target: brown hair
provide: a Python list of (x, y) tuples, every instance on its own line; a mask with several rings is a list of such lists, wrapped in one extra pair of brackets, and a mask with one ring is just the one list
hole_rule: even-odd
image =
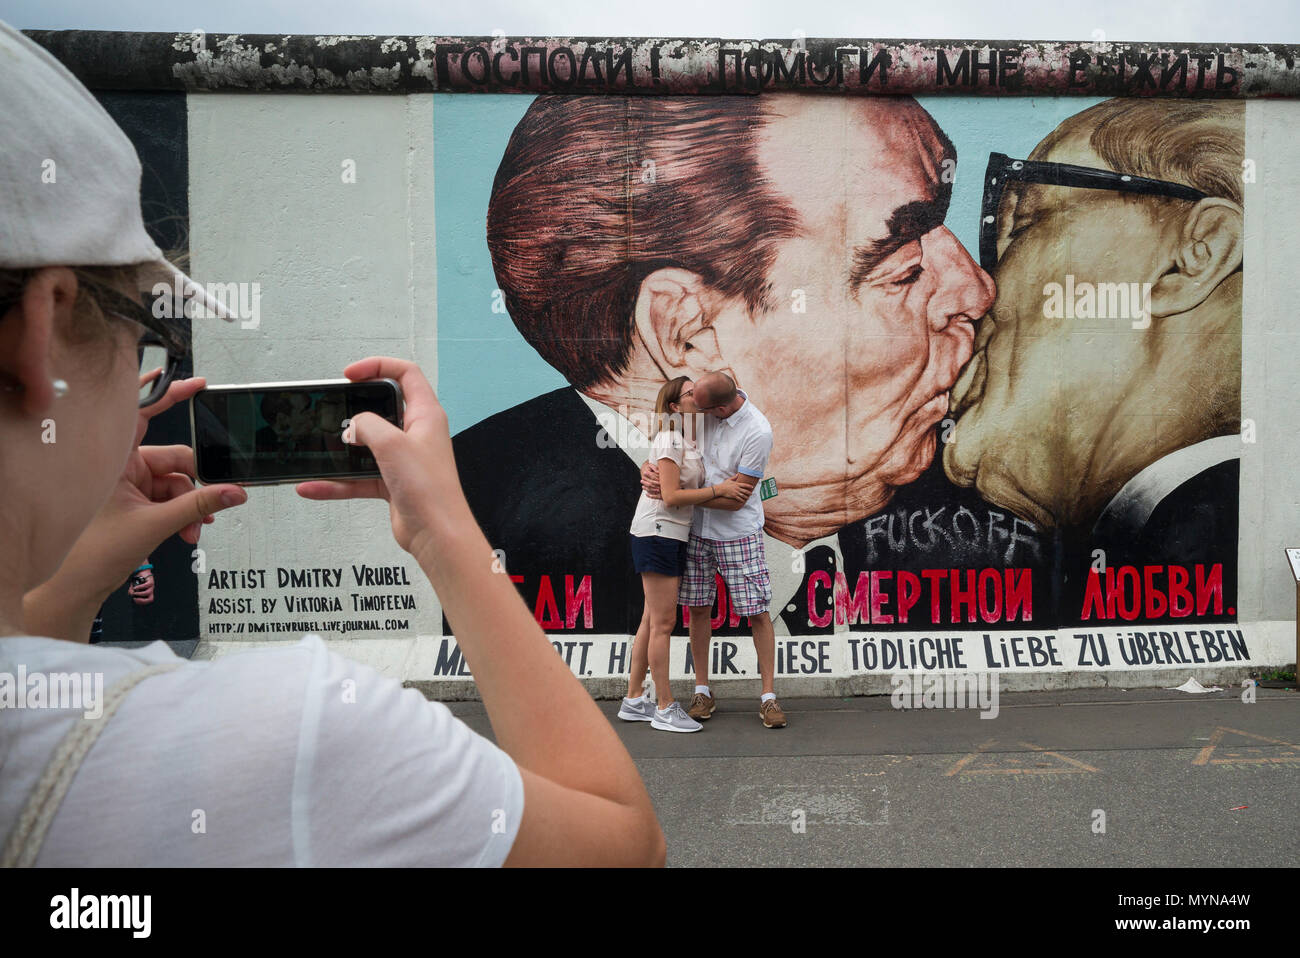
[(675, 430), (680, 420), (680, 413), (673, 414), (668, 407), (673, 403), (679, 403), (684, 385), (691, 380), (685, 376), (679, 376), (666, 382), (661, 388), (658, 394), (655, 407), (655, 415), (650, 438), (653, 439), (663, 428), (665, 424), (670, 431)]
[[(1128, 99), (1118, 98), (1104, 101), (1065, 120), (1035, 148), (1032, 158), (1041, 159), (1078, 128), (1092, 126), (1089, 144), (1113, 171), (1185, 184), (1212, 196), (1243, 204), (1244, 104), (1238, 101)], [(1160, 202), (1168, 200), (1142, 197)]]
[(778, 239), (794, 236), (800, 228), (799, 212), (765, 180), (757, 159), (756, 137), (767, 117), (759, 97), (648, 97), (543, 95), (534, 100), (512, 134), (495, 177), (487, 215), (487, 240), (497, 281), (512, 320), (526, 340), (577, 389), (589, 387), (625, 370), (632, 347), (632, 314), (641, 281), (658, 267), (676, 266), (696, 272), (721, 296), (742, 298), (754, 314), (772, 309), (767, 274), (776, 256)]

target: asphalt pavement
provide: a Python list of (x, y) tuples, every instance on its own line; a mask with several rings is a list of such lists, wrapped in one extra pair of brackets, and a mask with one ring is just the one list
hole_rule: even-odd
[[(1243, 702), (1241, 688), (1196, 695), (1169, 690), (1113, 689), (1000, 694), (996, 717), (982, 719), (979, 709), (896, 709), (887, 695), (844, 699), (781, 699), (790, 724), (784, 729), (766, 729), (759, 720), (757, 699), (732, 697), (717, 687), (718, 708), (699, 733), (668, 733), (616, 719), (618, 702), (597, 702), (639, 766), (666, 834), (669, 866), (986, 866), (1255, 867), (1300, 865), (1300, 693), (1258, 688), (1254, 702)], [(481, 702), (457, 702), (448, 706), (476, 730), (492, 735)]]

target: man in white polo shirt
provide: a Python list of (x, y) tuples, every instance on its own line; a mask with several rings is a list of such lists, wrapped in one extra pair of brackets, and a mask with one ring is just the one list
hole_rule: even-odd
[[(774, 693), (775, 637), (769, 610), (772, 593), (764, 546), (764, 512), (758, 487), (773, 447), (773, 433), (768, 420), (725, 373), (711, 372), (695, 380), (694, 399), (701, 413), (699, 444), (705, 467), (704, 483), (712, 484), (736, 477), (750, 492), (744, 502), (715, 498), (694, 509), (688, 545), (686, 571), (680, 584), (678, 602), (690, 607), (690, 637), (697, 683), (688, 715), (699, 721), (708, 720), (716, 706), (708, 685), (709, 648), (711, 641), (711, 609), (716, 597), (716, 573), (722, 573), (735, 613), (749, 617), (763, 687), (759, 715), (767, 728), (783, 727), (788, 723)], [(657, 471), (649, 462), (643, 472), (643, 482), (649, 495), (658, 496)]]

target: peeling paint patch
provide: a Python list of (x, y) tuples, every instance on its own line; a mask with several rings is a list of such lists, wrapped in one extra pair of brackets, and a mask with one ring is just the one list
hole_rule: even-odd
[[(340, 43), (350, 42), (365, 39), (360, 36), (338, 35), (331, 36), (317, 36), (313, 38), (314, 42), (319, 46), (326, 47), (334, 46)], [(368, 39), (374, 39), (373, 34)]]
[(26, 31), (94, 89), (292, 89), (395, 93), (416, 91), (557, 93), (756, 94), (783, 91), (864, 94), (1048, 95), (1187, 97), (1300, 97), (1297, 48), (1283, 45), (1051, 42), (828, 38), (772, 39), (555, 37), (319, 36), (63, 31)]

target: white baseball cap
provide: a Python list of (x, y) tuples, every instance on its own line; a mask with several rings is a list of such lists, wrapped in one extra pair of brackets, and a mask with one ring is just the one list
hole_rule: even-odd
[(45, 49), (0, 20), (0, 194), (0, 268), (22, 269), (52, 266), (113, 266), (148, 263), (141, 271), (141, 292), (148, 296), (159, 282), (182, 293), (173, 316), (202, 305), (207, 315), (233, 321), (236, 315), (168, 261), (146, 231), (140, 209), (141, 164), (129, 139), (89, 91)]

